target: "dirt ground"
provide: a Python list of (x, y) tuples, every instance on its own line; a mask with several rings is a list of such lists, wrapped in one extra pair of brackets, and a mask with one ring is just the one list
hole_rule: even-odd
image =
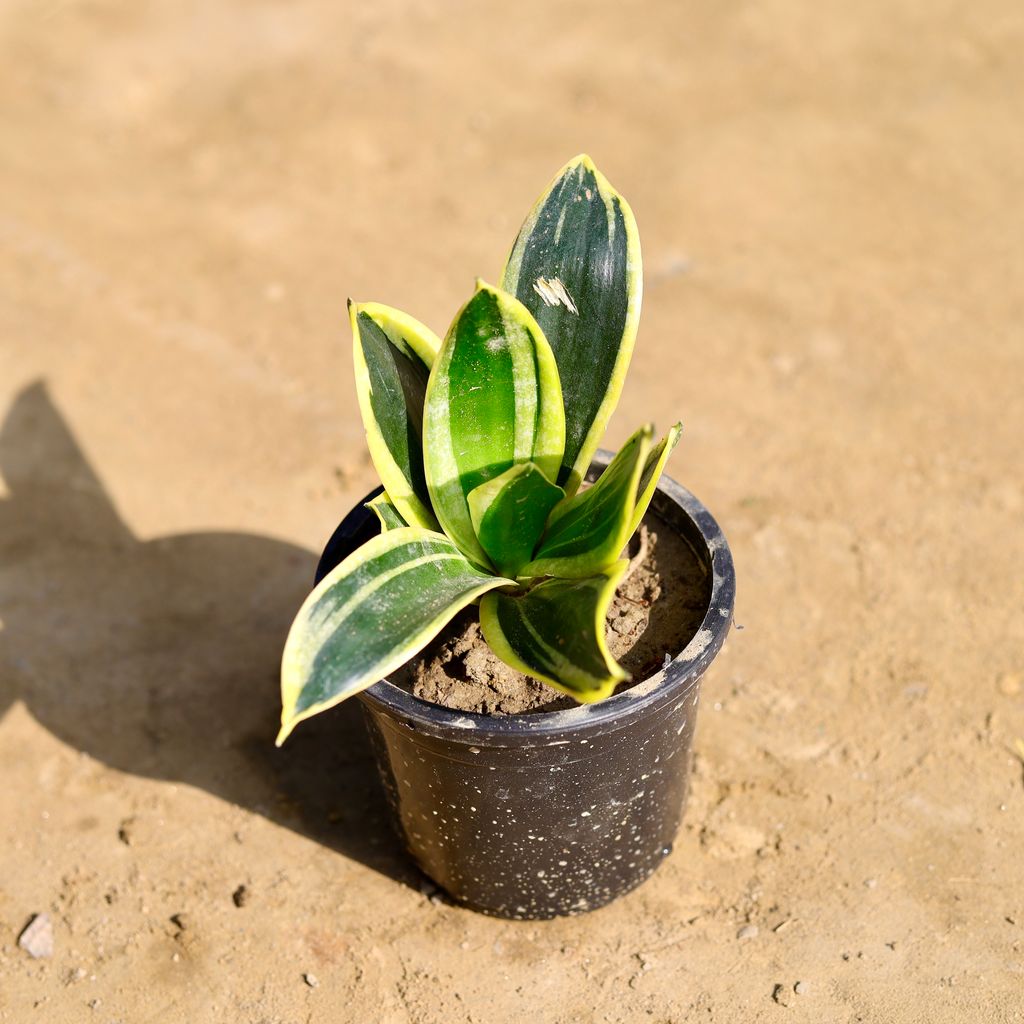
[[(287, 0), (11, 0), (0, 7), (0, 904), (0, 1021), (195, 1024), (607, 1022), (1008, 1022), (1024, 1020), (1024, 492), (1024, 9), (1009, 0), (524, 3)], [(442, 331), (479, 274), (494, 281), (519, 222), (550, 173), (579, 150), (588, 150), (635, 206), (643, 239), (648, 288), (632, 373), (608, 440), (617, 445), (641, 419), (686, 425), (669, 470), (714, 510), (733, 546), (739, 581), (737, 628), (705, 684), (691, 804), (676, 850), (646, 886), (588, 917), (510, 924), (474, 915), (424, 890), (388, 831), (356, 707), (324, 715), (275, 752), (278, 652), (323, 542), (343, 512), (374, 484), (355, 405), (344, 297), (395, 303)], [(46, 912), (53, 921), (54, 955), (33, 961), (16, 941), (31, 915)]]

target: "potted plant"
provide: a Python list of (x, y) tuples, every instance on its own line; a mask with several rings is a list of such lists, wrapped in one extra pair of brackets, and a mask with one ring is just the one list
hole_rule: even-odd
[[(585, 155), (562, 168), (522, 225), (497, 288), (480, 281), (442, 340), (421, 323), (387, 305), (350, 303), (358, 397), (369, 449), (384, 486), (345, 518), (324, 553), (315, 588), (299, 610), (283, 651), (281, 744), (297, 724), (355, 694), (363, 701), (398, 832), (424, 871), (456, 898), (481, 910), (508, 917), (548, 917), (596, 908), (643, 881), (670, 850), (684, 805), (700, 677), (720, 648), (731, 621), (734, 584), (729, 548), (713, 519), (693, 496), (661, 474), (681, 432), (678, 424), (656, 443), (651, 425), (639, 428), (613, 457), (597, 447), (619, 396), (637, 332), (642, 285), (639, 239), (630, 207)], [(460, 626), (459, 651), (482, 654), (536, 692), (573, 698), (510, 714), (486, 714), (487, 707), (446, 707), (417, 696), (396, 675), (429, 645), (449, 642), (453, 619)], [(609, 649), (608, 612), (620, 599), (649, 606), (639, 631), (653, 635), (642, 674), (634, 680)], [(648, 539), (632, 559), (622, 555), (646, 516), (656, 527), (663, 559), (653, 585), (638, 599), (624, 593), (628, 575), (651, 554)], [(650, 628), (660, 607), (663, 638)], [(676, 605), (684, 593), (689, 622)]]

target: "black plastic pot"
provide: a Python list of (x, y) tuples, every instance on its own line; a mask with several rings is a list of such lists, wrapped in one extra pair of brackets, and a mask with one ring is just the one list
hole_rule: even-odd
[[(602, 702), (554, 712), (498, 717), (458, 712), (420, 700), (385, 680), (360, 693), (397, 830), (419, 867), (455, 899), (480, 911), (508, 918), (535, 919), (574, 914), (598, 908), (642, 883), (671, 850), (686, 800), (692, 742), (701, 678), (721, 647), (732, 622), (735, 582), (731, 552), (716, 522), (695, 497), (671, 479), (663, 478), (652, 505), (662, 522), (679, 531), (708, 570), (708, 607), (699, 631), (661, 672)], [(317, 580), (378, 531), (376, 518), (360, 505), (343, 521), (326, 547), (317, 574)], [(591, 467), (591, 479), (600, 474), (612, 456), (602, 450)]]

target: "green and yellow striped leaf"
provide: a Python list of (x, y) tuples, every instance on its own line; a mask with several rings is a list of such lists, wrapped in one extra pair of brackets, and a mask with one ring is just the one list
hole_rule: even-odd
[(495, 654), (510, 666), (569, 694), (583, 703), (599, 701), (610, 695), (618, 683), (630, 677), (610, 655), (605, 640), (606, 616), (616, 588), (629, 564), (624, 558), (593, 577), (581, 579), (548, 579), (522, 594), (498, 592), (487, 594), (480, 603), (480, 620), (484, 638)]
[(514, 577), (522, 566), (530, 561), (551, 509), (565, 496), (563, 489), (550, 482), (533, 462), (518, 464), (472, 490), (467, 497), (471, 517), (478, 541), (499, 573)]
[(402, 528), (408, 525), (390, 499), (386, 491), (384, 491), (363, 505), (375, 514), (381, 525), (381, 532), (386, 534), (389, 530)]
[(636, 503), (639, 482), (650, 446), (652, 429), (648, 424), (629, 438), (593, 486), (565, 501), (554, 509), (534, 559), (521, 570), (520, 576), (556, 576), (570, 578), (589, 577), (601, 571), (617, 559), (632, 533), (631, 524)]
[(585, 154), (566, 163), (536, 204), (520, 230), (504, 269), (501, 286), (519, 298), (535, 317), (552, 348), (558, 366), (565, 408), (566, 440), (561, 470), (555, 480), (573, 495), (587, 471), (621, 391), (635, 341), (642, 300), (642, 264), (638, 231), (631, 209)]
[(422, 649), (457, 612), (488, 591), (514, 582), (481, 572), (469, 563), (448, 537), (419, 528), (405, 526), (375, 537), (338, 565), (317, 586), (302, 605), (287, 638), (282, 661), (282, 723), (276, 744), (280, 745), (299, 722), (333, 706), (385, 677)]
[(649, 451), (638, 483), (636, 504), (628, 533), (630, 537), (639, 526), (649, 506), (668, 459), (679, 440), (682, 429), (681, 423), (676, 423), (662, 440)]
[(476, 293), (457, 314), (432, 368), (426, 394), (424, 418), (425, 476), (433, 508), (444, 531), (471, 560), (485, 567), (491, 564), (476, 535), (468, 502), (468, 493), (517, 464), (531, 461), (552, 480), (557, 472), (564, 444), (564, 417), (556, 364), (545, 338), (527, 309), (509, 294), (478, 281)]
[(404, 313), (377, 303), (349, 304), (352, 329), (356, 389), (370, 455), (392, 502), (406, 522), (429, 529), (437, 529), (438, 524), (432, 512), (424, 473), (422, 437), (423, 405), (430, 370), (440, 342), (429, 329)]

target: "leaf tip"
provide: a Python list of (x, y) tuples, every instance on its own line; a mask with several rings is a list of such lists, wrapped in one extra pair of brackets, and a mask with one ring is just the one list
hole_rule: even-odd
[(297, 723), (294, 719), (288, 720), (282, 719), (282, 723), (275, 740), (274, 744), (276, 748), (280, 748), (288, 738)]
[(566, 171), (571, 170), (581, 167), (590, 171), (597, 171), (595, 163), (588, 153), (582, 151), (567, 162), (566, 167)]

